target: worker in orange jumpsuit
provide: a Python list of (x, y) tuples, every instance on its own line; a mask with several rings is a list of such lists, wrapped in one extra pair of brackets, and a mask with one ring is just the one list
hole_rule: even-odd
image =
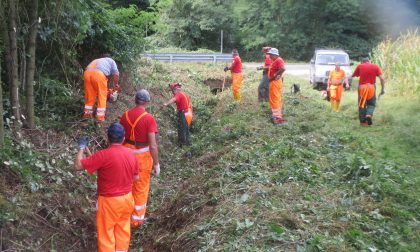
[(231, 71), (232, 83), (232, 88), (234, 99), (234, 100), (238, 102), (241, 100), (241, 96), (240, 91), (242, 84), (243, 80), (242, 69), (242, 64), (241, 59), (237, 50), (238, 49), (233, 49), (232, 51), (233, 59), (231, 65), (232, 66), (227, 67), (227, 65), (224, 69), (225, 72), (229, 70)]
[(283, 60), (279, 55), (279, 51), (275, 48), (271, 48), (266, 54), (270, 55), (271, 63), (268, 73), (268, 77), (270, 82), (269, 89), (269, 102), (272, 114), (272, 120), (275, 125), (279, 125), (284, 123), (286, 121), (283, 119), (282, 108), (282, 84), (283, 86), (282, 78), (285, 71), (285, 64)]
[(134, 205), (134, 200), (132, 194), (133, 181), (139, 179), (138, 174), (138, 163), (134, 154), (122, 145), (125, 133), (122, 125), (118, 123), (114, 123), (108, 129), (107, 133), (110, 146), (106, 149), (97, 152), (86, 158), (85, 151), (89, 154), (91, 153), (87, 148), (88, 141), (87, 137), (82, 137), (79, 141), (79, 150), (76, 157), (74, 166), (77, 171), (85, 170), (89, 173), (97, 172), (97, 186), (98, 194), (96, 220), (97, 227), (98, 251), (103, 252), (128, 251), (130, 242), (131, 229), (130, 228), (130, 218)]
[(111, 74), (113, 78), (114, 88), (119, 89), (119, 72), (115, 61), (106, 54), (105, 53), (104, 57), (97, 59), (93, 60), (86, 68), (84, 72), (85, 103), (83, 119), (87, 119), (92, 118), (93, 114), (93, 107), (97, 99), (96, 117), (97, 121), (101, 122), (105, 120), (106, 106), (107, 102), (108, 88), (108, 80)]
[(188, 95), (184, 93), (181, 89), (181, 84), (177, 82), (170, 84), (170, 88), (174, 96), (170, 100), (163, 104), (164, 109), (165, 108), (172, 103), (176, 103), (178, 114), (178, 137), (179, 145), (181, 146), (185, 144), (190, 145), (191, 144), (190, 133), (190, 127), (192, 122), (193, 116), (192, 104)]
[(271, 64), (271, 60), (269, 55), (266, 53), (272, 48), (270, 47), (263, 47), (262, 50), (265, 59), (264, 64), (264, 65), (257, 68), (257, 70), (263, 70), (263, 74), (262, 79), (258, 88), (258, 101), (261, 102), (267, 102), (268, 100), (269, 90), (269, 86), (268, 71)]
[(340, 63), (336, 63), (335, 66), (334, 70), (330, 71), (329, 78), (327, 82), (327, 89), (330, 93), (330, 98), (331, 108), (332, 108), (334, 112), (339, 112), (339, 107), (343, 90), (343, 83), (345, 83), (345, 88), (348, 89), (349, 87), (348, 78), (347, 80), (345, 71), (340, 68)]
[(352, 77), (359, 77), (358, 96), (359, 118), (361, 126), (369, 126), (373, 124), (373, 119), (372, 121), (373, 114), (376, 104), (376, 77), (379, 77), (381, 84), (381, 90), (380, 95), (382, 95), (386, 92), (384, 91), (385, 85), (385, 81), (382, 75), (382, 71), (378, 65), (370, 63), (369, 58), (363, 58), (362, 63), (357, 66), (353, 73)]
[(144, 89), (140, 89), (135, 96), (135, 100), (136, 106), (125, 112), (120, 119), (120, 123), (124, 126), (125, 132), (125, 138), (124, 145), (136, 155), (139, 165), (139, 172), (140, 180), (134, 183), (133, 188), (133, 195), (135, 204), (131, 219), (131, 226), (135, 228), (139, 227), (144, 221), (147, 207), (147, 203), (150, 186), (150, 176), (153, 168), (156, 177), (160, 175), (160, 168), (158, 154), (158, 148), (156, 140), (156, 135), (158, 131), (156, 119), (145, 110), (150, 101), (150, 95), (148, 91)]

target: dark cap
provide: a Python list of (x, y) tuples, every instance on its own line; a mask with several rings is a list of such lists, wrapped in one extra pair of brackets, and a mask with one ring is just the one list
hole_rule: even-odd
[(144, 89), (140, 89), (142, 90), (137, 91), (135, 98), (137, 102), (144, 102), (142, 103), (150, 102), (150, 95), (148, 91)]
[(107, 132), (108, 138), (109, 139), (111, 143), (120, 142), (122, 141), (125, 135), (125, 130), (123, 126), (120, 123), (116, 122), (110, 125)]

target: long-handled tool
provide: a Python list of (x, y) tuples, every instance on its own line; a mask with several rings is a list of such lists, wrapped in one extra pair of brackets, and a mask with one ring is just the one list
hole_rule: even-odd
[(222, 85), (222, 93), (224, 90), (227, 76), (227, 71), (225, 69), (229, 68), (228, 67), (227, 64), (224, 69), (225, 72), (224, 77), (224, 79)]

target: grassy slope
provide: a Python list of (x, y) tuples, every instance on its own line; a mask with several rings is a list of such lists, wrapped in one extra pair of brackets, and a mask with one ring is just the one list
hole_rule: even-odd
[[(151, 214), (147, 227), (136, 233), (133, 241), (134, 247), (141, 246), (145, 250), (185, 250), (189, 248), (207, 250), (262, 250), (266, 251), (291, 250), (355, 250), (373, 248), (392, 251), (399, 250), (414, 250), (419, 244), (419, 212), (418, 208), (420, 195), (419, 180), (419, 150), (420, 130), (417, 126), (420, 121), (418, 99), (413, 98), (407, 101), (401, 97), (390, 94), (380, 99), (375, 118), (375, 125), (370, 128), (360, 128), (357, 119), (355, 91), (345, 93), (341, 112), (337, 114), (330, 112), (327, 102), (321, 100), (318, 93), (310, 89), (306, 81), (288, 76), (285, 85), (285, 93), (293, 82), (301, 83), (304, 97), (285, 94), (285, 115), (289, 121), (287, 125), (275, 128), (269, 121), (270, 114), (267, 105), (258, 105), (255, 95), (260, 76), (253, 71), (245, 71), (246, 77), (243, 90), (243, 101), (239, 104), (233, 104), (230, 91), (213, 97), (201, 83), (207, 77), (223, 77), (219, 66), (187, 64), (170, 70), (172, 77), (166, 78), (184, 81), (187, 92), (191, 93), (196, 110), (196, 122), (192, 148), (178, 149), (172, 146), (173, 132), (169, 132), (172, 114), (165, 111), (158, 120), (164, 125), (161, 131), (163, 174), (159, 182), (154, 182), (151, 200)], [(158, 78), (156, 73), (145, 78)]]

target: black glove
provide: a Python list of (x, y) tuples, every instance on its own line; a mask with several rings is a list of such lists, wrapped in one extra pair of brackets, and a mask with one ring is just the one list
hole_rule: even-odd
[(83, 150), (87, 147), (89, 140), (90, 139), (86, 136), (81, 137), (78, 141), (78, 143), (79, 149)]
[(229, 67), (226, 66), (224, 69), (225, 72), (229, 70)]

